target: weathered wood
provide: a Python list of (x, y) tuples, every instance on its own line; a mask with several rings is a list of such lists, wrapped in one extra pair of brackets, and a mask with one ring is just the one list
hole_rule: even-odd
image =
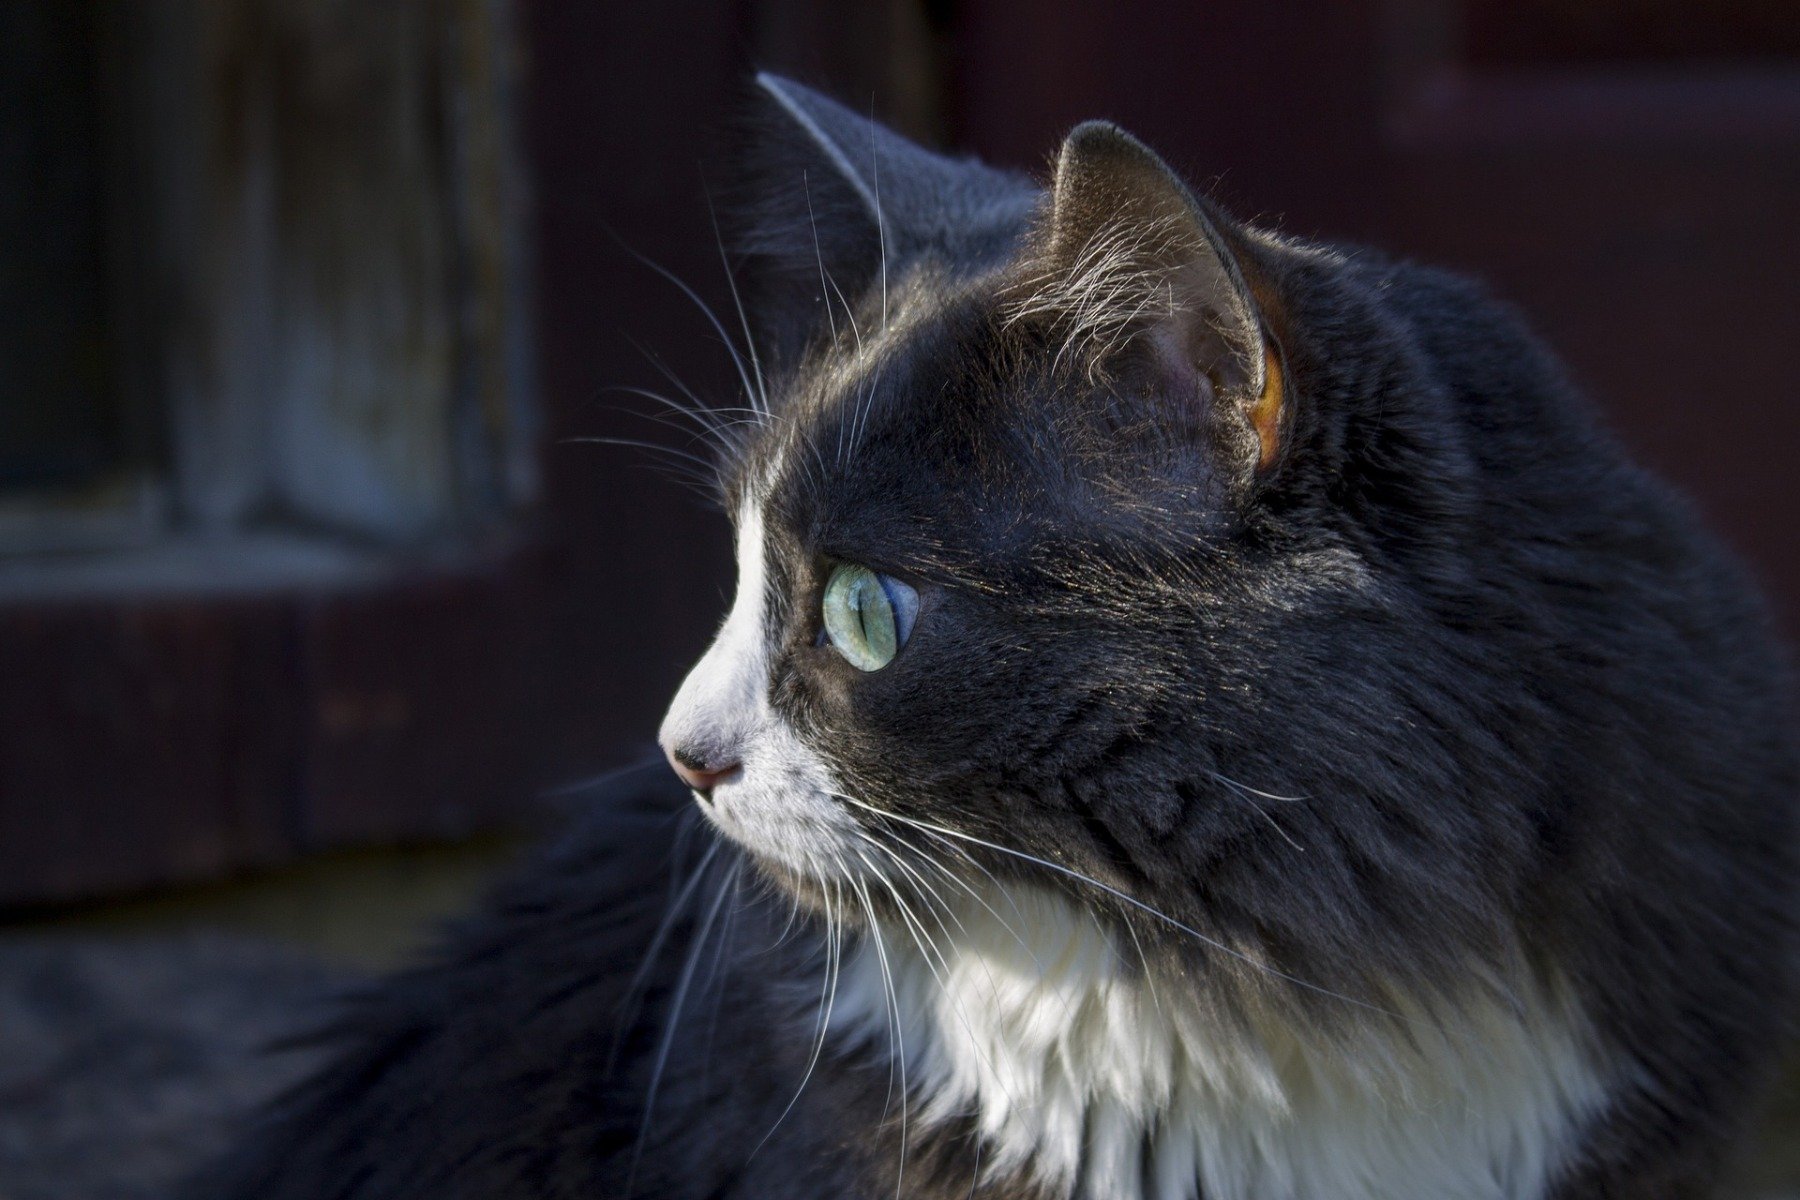
[(516, 174), (508, 171), (507, 70), (511, 43), (504, 5), (443, 0), (374, 5), (338, 0), (251, 0), (177, 5), (135, 0), (113, 9), (123, 138), (143, 201), (140, 219), (149, 243), (142, 294), (163, 301), (149, 335), (170, 419), (178, 514), (187, 525), (222, 534), (269, 522), (391, 541), (457, 533), (469, 519), (501, 515), (531, 495), (519, 301)]
[(280, 607), (184, 601), (122, 610), (107, 604), (0, 611), (0, 903), (73, 898), (175, 878), (203, 877), (290, 855), (304, 780), (305, 721), (296, 625), (292, 613)]
[(301, 614), (309, 702), (307, 795), (300, 838), (305, 847), (321, 847), (451, 837), (526, 819), (548, 784), (540, 741), (558, 723), (541, 612), (543, 600), (533, 562), (507, 559), (484, 571), (417, 580), (386, 588), (322, 597), (302, 605)]
[(108, 351), (104, 224), (103, 150), (93, 83), (97, 64), (89, 8), (47, 0), (24, 0), (0, 7), (0, 229), (5, 231), (0, 277), (0, 503), (16, 499), (25, 489), (64, 491), (89, 487), (123, 466), (129, 446), (112, 379), (114, 364)]
[[(112, 399), (164, 424), (170, 504), (130, 495), (66, 513), (41, 505), (0, 515), (0, 904), (70, 897), (232, 871), (345, 841), (435, 836), (507, 818), (541, 781), (525, 763), (519, 690), (490, 686), (501, 668), (541, 666), (518, 632), (532, 623), (503, 581), (523, 558), (517, 524), (535, 494), (538, 461), (531, 379), (511, 6), (499, 0), (416, 0), (390, 5), (292, 0), (128, 1), (81, 9), (90, 74), (21, 85), (73, 89), (95, 109), (109, 270), (91, 272), (90, 291), (120, 280), (112, 330), (122, 389)], [(366, 684), (421, 718), (373, 739), (347, 698)], [(458, 769), (434, 770), (434, 747), (458, 751)], [(490, 636), (465, 656), (456, 638), (485, 628)]]

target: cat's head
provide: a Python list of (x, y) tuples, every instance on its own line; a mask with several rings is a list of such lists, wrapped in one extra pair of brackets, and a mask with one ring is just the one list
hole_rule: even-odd
[[(718, 638), (688, 676), (663, 723), (662, 743), (715, 825), (804, 896), (880, 874), (896, 887), (926, 886), (917, 857), (1075, 889), (1127, 919), (1140, 902), (1261, 955), (1280, 955), (1284, 927), (1340, 926), (1346, 955), (1370, 944), (1340, 846), (1366, 833), (1397, 724), (1420, 718), (1401, 688), (1419, 632), (1390, 578), (1425, 567), (1387, 557), (1382, 522), (1428, 526), (1398, 554), (1427, 554), (1440, 526), (1456, 521), (1454, 471), (1406, 472), (1409, 456), (1459, 453), (1417, 438), (1378, 448), (1387, 476), (1368, 475), (1356, 458), (1357, 414), (1391, 400), (1403, 433), (1409, 393), (1422, 389), (1407, 343), (1351, 283), (1342, 257), (1248, 229), (1196, 195), (1153, 152), (1111, 124), (1082, 124), (1063, 143), (1047, 184), (929, 153), (807, 89), (764, 76), (766, 115), (739, 237), (756, 358), (744, 364), (759, 415), (723, 467), (723, 491), (737, 531), (738, 594)], [(1410, 818), (1421, 845), (1464, 818), (1447, 811)]]

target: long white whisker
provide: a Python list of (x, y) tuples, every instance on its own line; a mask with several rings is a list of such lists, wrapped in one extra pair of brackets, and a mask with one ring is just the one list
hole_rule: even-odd
[(706, 197), (708, 212), (730, 294), (737, 312), (745, 340), (745, 348), (749, 356), (758, 390), (753, 396), (753, 402), (759, 394), (762, 413), (770, 412), (768, 393), (755, 342), (735, 280), (735, 276), (724, 246), (711, 196), (708, 190)]
[(874, 378), (870, 379), (858, 395), (853, 427), (850, 442), (851, 452), (853, 456), (860, 446), (865, 432), (867, 420), (871, 412), (875, 389), (880, 383), (881, 374), (879, 369)]
[(679, 917), (706, 874), (713, 860), (719, 852), (721, 843), (715, 841), (707, 849), (695, 871), (679, 889), (667, 906), (658, 927), (647, 945), (637, 969), (628, 983), (620, 1009), (619, 1024), (607, 1061), (608, 1073), (616, 1064), (616, 1058), (626, 1030), (635, 1016), (648, 977)]
[(903, 1193), (903, 1184), (908, 1137), (908, 1119), (909, 1089), (904, 1031), (894, 976), (890, 966), (880, 926), (866, 887), (860, 880), (852, 879), (850, 884), (860, 895), (878, 957), (888, 997), (893, 1042), (898, 1049), (891, 1061), (898, 1067), (900, 1082), (900, 1135), (895, 1194), (898, 1199)]
[(691, 490), (709, 504), (716, 505), (720, 503), (719, 479), (716, 462), (657, 443), (636, 439), (604, 437), (576, 437), (563, 439), (561, 444), (594, 444), (626, 447), (664, 456), (668, 461), (633, 464), (647, 467)]
[(1126, 926), (1137, 952), (1144, 974), (1145, 981), (1151, 993), (1154, 1004), (1159, 1014), (1164, 1012), (1160, 1000), (1160, 996), (1155, 982), (1154, 973), (1151, 969), (1138, 932), (1132, 923), (1126, 922)]
[(641, 1120), (627, 1177), (627, 1196), (634, 1191), (636, 1174), (652, 1120), (654, 1105), (698, 963), (701, 951), (710, 934), (729, 889), (722, 882), (690, 949), (678, 980), (646, 1093), (643, 1116)]
[(687, 418), (708, 434), (716, 432), (717, 427), (711, 410), (696, 408), (681, 403), (663, 394), (647, 388), (627, 385), (609, 385), (598, 389), (603, 393), (613, 392), (634, 395), (649, 399), (677, 414)]
[(750, 406), (715, 406), (705, 402), (661, 359), (633, 339), (627, 338), (634, 348), (644, 357), (688, 399), (696, 410), (709, 413), (746, 413), (756, 420), (742, 423), (766, 423), (773, 420), (781, 420), (792, 426), (792, 418), (779, 413), (764, 411), (753, 402)]
[[(1011, 934), (1032, 960), (1041, 975), (1045, 968), (1027, 939), (1003, 917), (967, 882), (943, 865), (916, 848), (909, 846), (921, 859), (965, 891)], [(920, 828), (922, 832), (945, 847), (984, 876), (994, 887), (996, 893), (1004, 897), (1022, 925), (1026, 920), (1010, 890), (963, 847), (928, 829)], [(827, 794), (852, 803), (859, 803), (849, 796), (836, 792), (827, 792)]]
[(827, 962), (822, 980), (820, 1007), (816, 1025), (815, 1036), (808, 1063), (796, 1091), (775, 1122), (746, 1159), (751, 1161), (780, 1127), (801, 1098), (819, 1062), (828, 1033), (837, 990), (838, 977), (841, 969), (841, 932), (831, 901), (831, 892), (822, 889), (822, 901), (826, 910), (827, 939), (826, 944)]
[(690, 286), (670, 271), (632, 248), (614, 235), (621, 247), (627, 253), (674, 285), (699, 308), (720, 338), (731, 358), (746, 395), (755, 405), (759, 393), (752, 383), (751, 376), (743, 360), (722, 323), (713, 311)]
[[(930, 856), (914, 848), (921, 862), (930, 866), (962, 889), (996, 921), (1027, 953), (1041, 976), (1044, 972), (1044, 966), (1027, 939), (1010, 923), (968, 882)], [(991, 880), (997, 891), (1006, 897), (1016, 916), (1023, 922), (1024, 918), (1009, 890), (1002, 887), (994, 876), (953, 843), (946, 843)]]
[[(934, 863), (929, 857), (921, 854), (921, 860), (935, 866), (947, 877), (958, 883), (1007, 931), (1025, 952), (1032, 962), (1040, 978), (1047, 974), (1045, 965), (1038, 957), (1035, 949), (1025, 937), (1007, 921), (971, 887), (939, 864)], [(923, 880), (902, 861), (892, 848), (881, 841), (860, 830), (859, 834), (864, 841), (882, 850), (916, 880), (923, 884)], [(1075, 1019), (1075, 1014), (1069, 1003), (1067, 996), (1059, 994), (1059, 999), (1066, 1019), (1072, 1023)], [(967, 937), (967, 930), (960, 919), (956, 917), (953, 909), (943, 902), (940, 895), (939, 902), (957, 925)], [(991, 968), (983, 960), (984, 971), (988, 976), (990, 987), (994, 994), (998, 994), (998, 982), (994, 979)], [(1016, 901), (1012, 900), (1009, 890), (1000, 887), (996, 879), (995, 884), (1013, 905), (1016, 914), (1023, 923), (1023, 914), (1018, 911)], [(1090, 913), (1090, 919), (1095, 921), (1096, 931), (1100, 933), (1102, 942), (1110, 945), (1110, 941), (1099, 927), (1097, 919)], [(942, 919), (933, 914), (946, 939), (950, 936), (948, 929), (944, 925)], [(946, 960), (944, 969), (948, 972), (948, 965)], [(931, 889), (933, 896), (937, 895), (935, 889)], [(994, 1072), (995, 1078), (999, 1078), (998, 1072)], [(943, 980), (940, 979), (940, 986), (944, 986)], [(972, 1032), (970, 1041), (974, 1042)], [(993, 878), (990, 872), (989, 879)], [(966, 1018), (964, 1023), (967, 1028)], [(897, 903), (900, 898), (896, 897)], [(977, 862), (976, 866), (980, 869)], [(946, 986), (946, 995), (948, 990)]]
[[(864, 348), (855, 314), (834, 278), (827, 273), (826, 280), (837, 297), (845, 312), (859, 356)], [(844, 436), (848, 422), (839, 422), (836, 465), (842, 467), (844, 458)], [(829, 298), (826, 303), (829, 309)]]
[(698, 409), (712, 412), (713, 406), (703, 401), (693, 389), (688, 385), (657, 355), (644, 345), (629, 335), (625, 335), (628, 343), (643, 357)]
[[(948, 981), (951, 968), (947, 957), (909, 906), (895, 884), (857, 849), (857, 853), (889, 894), (939, 991), (952, 1004), (958, 1021), (968, 1038), (968, 1044), (986, 1068), (989, 1075), (1016, 1106), (1017, 1099), (976, 1034), (966, 1008)], [(891, 848), (859, 829), (859, 837), (862, 842), (885, 853), (897, 864), (904, 865)], [(991, 995), (999, 995), (999, 984), (984, 961)], [(951, 936), (941, 918), (933, 913), (940, 931), (947, 940)], [(1065, 996), (1063, 1006), (1071, 1025), (1074, 1019)], [(947, 907), (947, 912), (961, 929), (962, 924)]]
[[(903, 859), (896, 849), (858, 829), (861, 839), (881, 852), (919, 888), (927, 901), (935, 901), (936, 907), (949, 917), (966, 936), (967, 931), (953, 909), (945, 900), (941, 892), (914, 867)], [(928, 902), (928, 911), (935, 911)]]
[(1270, 966), (1211, 937), (1121, 890), (1066, 866), (949, 828), (887, 812), (845, 795), (845, 800), (881, 817), (929, 830), (1034, 864), (1045, 869), (1096, 888), (1125, 904), (1157, 919), (1220, 953), (1296, 986), (1374, 1012), (1402, 1020), (1398, 1013), (1309, 982)]
[(578, 436), (561, 439), (561, 444), (599, 444), (628, 447), (668, 455), (693, 464), (706, 471), (711, 471), (715, 464), (702, 456), (663, 444), (640, 439), (593, 436)]
[[(904, 924), (918, 946), (929, 970), (945, 993), (949, 992), (946, 974), (939, 972), (940, 965), (946, 973), (949, 968), (948, 961), (906, 904), (893, 884), (874, 862), (858, 846), (853, 850), (867, 867), (870, 873), (886, 890), (895, 903)], [(865, 836), (862, 840), (871, 846), (876, 844)]]
[(886, 331), (888, 324), (888, 255), (885, 234), (885, 221), (883, 215), (880, 190), (880, 174), (877, 129), (873, 114), (873, 102), (871, 102), (870, 127), (871, 158), (875, 207), (880, 263), (882, 306), (882, 332)]
[(824, 305), (834, 347), (837, 341), (838, 333), (829, 293), (826, 289), (826, 277), (818, 231), (811, 198), (807, 173), (803, 168), (802, 172), (803, 190), (805, 196), (821, 287), (821, 299)]
[[(664, 406), (669, 412), (634, 413), (643, 418), (686, 435), (692, 442), (697, 440), (712, 447), (715, 453), (739, 451), (742, 444), (735, 431), (745, 425), (762, 425), (761, 416), (751, 419), (716, 416), (700, 417), (666, 397), (647, 389), (624, 386), (614, 386), (603, 390), (629, 393), (647, 397)], [(692, 424), (677, 421), (674, 417), (686, 417)], [(720, 409), (720, 413), (742, 411), (738, 409)]]
[(1249, 786), (1213, 770), (1208, 770), (1207, 774), (1216, 780), (1243, 792), (1249, 792), (1265, 799), (1287, 803), (1301, 803), (1309, 798), (1305, 796), (1293, 796), (1276, 794)]

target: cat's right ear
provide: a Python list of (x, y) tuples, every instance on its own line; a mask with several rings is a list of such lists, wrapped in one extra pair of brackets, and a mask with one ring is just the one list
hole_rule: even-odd
[(765, 361), (790, 367), (809, 343), (834, 326), (847, 331), (846, 309), (856, 311), (891, 276), (928, 252), (964, 268), (998, 260), (1012, 250), (1040, 193), (1029, 180), (967, 160), (957, 160), (928, 151), (875, 121), (791, 80), (765, 72), (758, 75), (752, 125), (741, 147), (740, 177), (731, 223), (732, 248), (746, 271), (753, 332)]
[(1280, 456), (1287, 417), (1287, 391), (1278, 343), (1239, 253), (1242, 242), (1225, 216), (1188, 188), (1160, 157), (1128, 133), (1104, 121), (1089, 121), (1072, 130), (1058, 154), (1050, 195), (1011, 293), (1011, 320), (1037, 322), (1050, 335), (1056, 365), (1084, 370), (1096, 382), (1124, 362), (1149, 366), (1170, 394), (1198, 399), (1214, 419), (1214, 427), (1247, 471), (1267, 471)]

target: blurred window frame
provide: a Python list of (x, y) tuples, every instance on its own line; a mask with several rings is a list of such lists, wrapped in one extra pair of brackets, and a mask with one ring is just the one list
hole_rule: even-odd
[(67, 268), (43, 273), (50, 286), (96, 291), (105, 299), (65, 358), (100, 341), (106, 368), (64, 388), (60, 371), (11, 402), (104, 410), (126, 429), (109, 461), (75, 479), (9, 486), (0, 496), (0, 601), (361, 586), (415, 571), (456, 569), (503, 547), (538, 491), (522, 189), (513, 116), (517, 52), (507, 4), (496, 0), (429, 0), (392, 6), (265, 0), (216, 5), (120, 0), (105, 5), (23, 0), (14, 18), (44, 49), (9, 52), (37, 68), (13, 120), (36, 123), (40, 145), (56, 100), (86, 99), (89, 138), (60, 156), (87, 170), (93, 202), (77, 213), (43, 212), (44, 230), (65, 219), (99, 224), (100, 280)]

